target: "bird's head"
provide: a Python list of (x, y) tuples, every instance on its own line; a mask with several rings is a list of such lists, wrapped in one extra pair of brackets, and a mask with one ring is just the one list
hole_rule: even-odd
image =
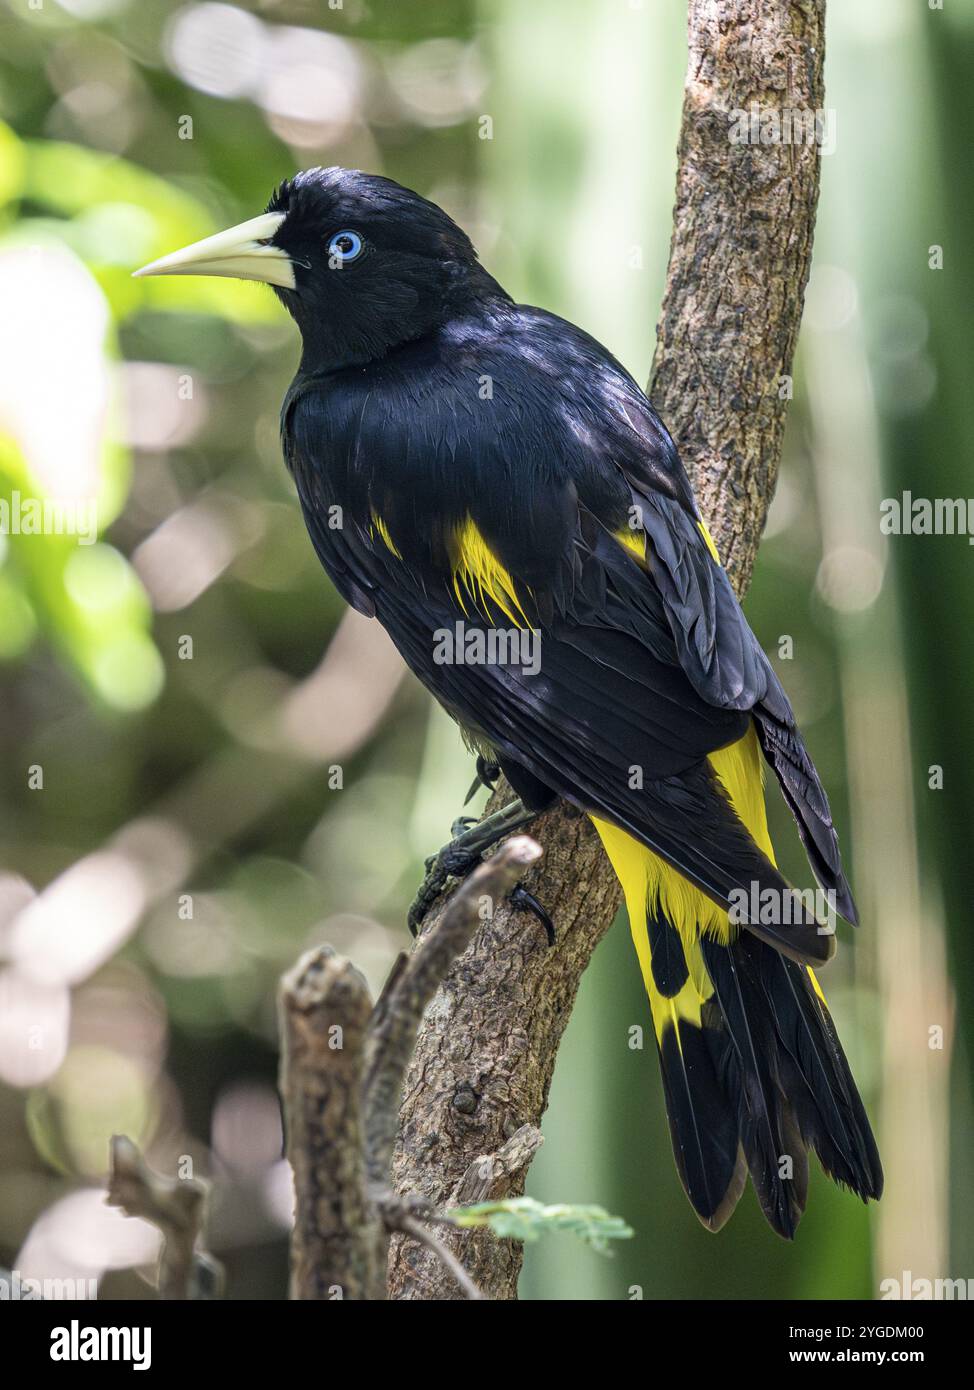
[(137, 271), (136, 275), (214, 275), (256, 280), (271, 284), (302, 331), (306, 368), (320, 371), (382, 357), (391, 347), (429, 332), (469, 300), (504, 294), (480, 266), (469, 238), (441, 208), (389, 179), (339, 167), (307, 169), (281, 184), (260, 216), (159, 259)]

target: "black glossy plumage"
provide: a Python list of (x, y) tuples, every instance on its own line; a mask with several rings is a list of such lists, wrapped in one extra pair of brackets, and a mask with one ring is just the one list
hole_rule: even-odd
[(748, 1169), (741, 1147), (739, 1133), (739, 1112), (735, 1100), (730, 1102), (720, 1071), (720, 1034), (683, 1023), (665, 1034), (660, 1047), (660, 1062), (667, 1112), (677, 1170), (695, 1212), (709, 1229), (718, 1230), (735, 1206), (746, 1181)]
[[(469, 241), (441, 210), (394, 184), (350, 171), (308, 171), (280, 189), (269, 206), (288, 215), (274, 239), (295, 262), (296, 288), (277, 291), (301, 328), (305, 354), (281, 412), (283, 444), (310, 534), (323, 564), (348, 603), (381, 622), (416, 675), (538, 805), (552, 792), (624, 828), (723, 907), (734, 888), (787, 886), (738, 818), (706, 756), (742, 737), (752, 725), (794, 815), (814, 872), (847, 918), (856, 920), (825, 793), (801, 740), (789, 703), (702, 534), (691, 489), (673, 442), (641, 389), (604, 348), (575, 326), (537, 308), (516, 305), (478, 263)], [(810, 919), (802, 925), (753, 929), (731, 948), (705, 943), (716, 990), (710, 1027), (687, 1030), (682, 1050), (663, 1039), (664, 1078), (680, 1173), (699, 1213), (715, 1225), (743, 1180), (739, 1139), (770, 1222), (789, 1235), (804, 1199), (802, 1173), (785, 1192), (772, 1171), (774, 1155), (798, 1136), (816, 1146), (826, 1168), (865, 1196), (879, 1191), (878, 1160), (848, 1069), (798, 960), (824, 960), (831, 943)], [(469, 518), (515, 583), (521, 609), (541, 637), (542, 666), (536, 675), (519, 664), (443, 665), (434, 660), (434, 633), (462, 621), (468, 629), (511, 625), (496, 605), (463, 603), (454, 588), (458, 533)], [(688, 969), (672, 925), (650, 921), (654, 977), (662, 995), (676, 994)], [(359, 232), (366, 250), (354, 266), (329, 267), (323, 249), (342, 227)], [(639, 561), (615, 539), (636, 517), (648, 541), (645, 561)], [(642, 787), (629, 784), (634, 764), (646, 771)]]
[[(367, 365), (297, 378), (284, 409), (284, 443), (310, 532), (325, 566), (349, 602), (383, 622), (411, 667), (463, 725), (558, 794), (625, 826), (724, 906), (732, 889), (755, 881), (778, 890), (787, 886), (741, 826), (704, 760), (706, 754), (743, 736), (755, 706), (773, 712), (801, 748), (789, 706), (725, 579), (703, 542), (685, 475), (666, 432), (632, 379), (585, 334), (551, 315), (496, 299)], [(452, 587), (451, 536), (468, 514), (517, 583), (526, 614), (542, 633), (542, 672), (534, 676), (512, 666), (445, 666), (434, 663), (432, 633), (455, 624), (495, 626), (504, 615), (464, 612)], [(806, 834), (826, 847), (813, 865), (852, 915), (824, 793), (806, 757), (807, 799), (793, 805), (812, 822)], [(614, 539), (635, 504), (641, 507), (651, 548), (653, 584)], [(811, 926), (809, 958), (822, 959), (828, 943)], [(628, 769), (645, 767), (648, 780), (641, 790), (628, 787)], [(375, 533), (373, 514), (381, 516), (398, 555)], [(327, 522), (336, 505), (344, 518), (340, 531)], [(479, 396), (484, 376), (492, 383), (492, 399)]]
[(678, 932), (660, 907), (648, 914), (646, 924), (651, 953), (651, 968), (656, 988), (664, 998), (676, 997), (686, 983), (689, 973), (684, 951)]
[[(807, 1185), (806, 1147), (814, 1148), (826, 1173), (864, 1198), (879, 1198), (883, 1185), (882, 1169), (871, 1129), (828, 1011), (816, 995), (805, 970), (745, 933), (727, 949), (705, 939), (701, 948), (716, 991), (705, 1029), (716, 1064), (721, 1090), (729, 1108), (736, 1111), (741, 1144), (762, 1209), (774, 1229), (787, 1238), (793, 1236), (804, 1208)], [(783, 1163), (789, 1159), (792, 1167), (783, 1178)]]

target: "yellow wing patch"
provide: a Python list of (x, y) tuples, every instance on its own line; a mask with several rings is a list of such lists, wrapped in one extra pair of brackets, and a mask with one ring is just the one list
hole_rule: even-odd
[[(643, 529), (624, 528), (613, 533), (616, 540), (634, 555), (640, 562), (644, 562), (647, 558), (648, 537)], [(715, 562), (721, 564), (718, 552), (708, 529), (703, 521), (698, 521), (697, 525), (711, 555)]]
[(627, 527), (615, 532), (614, 536), (616, 540), (634, 555), (641, 562), (646, 560), (647, 538), (645, 531)]
[(400, 553), (395, 545), (385, 522), (378, 514), (373, 511), (372, 516), (372, 535), (378, 534), (391, 553), (398, 559), (402, 558)]
[[(657, 855), (610, 822), (591, 817), (624, 890), (635, 943), (649, 991), (649, 949), (645, 928), (646, 916), (660, 909), (680, 935), (689, 968), (693, 973), (696, 942), (701, 935), (708, 935), (725, 944), (738, 932), (728, 921), (728, 914)], [(725, 788), (739, 816), (757, 844), (774, 863), (774, 856), (767, 825), (763, 788), (763, 766), (754, 726), (738, 741), (709, 755), (709, 762)]]
[(721, 563), (718, 551), (705, 523), (702, 520), (698, 522), (698, 527), (705, 541), (709, 551), (712, 557), (717, 564)]
[(530, 628), (530, 623), (523, 610), (513, 578), (494, 553), (472, 519), (468, 517), (455, 533), (455, 557), (453, 575), (454, 590), (463, 612), (467, 612), (464, 596), (472, 600), (482, 614), (489, 619), (488, 604), (493, 604), (517, 627)]
[(809, 978), (813, 988), (821, 1003), (827, 1008), (827, 1002), (818, 980), (811, 966), (806, 966)]

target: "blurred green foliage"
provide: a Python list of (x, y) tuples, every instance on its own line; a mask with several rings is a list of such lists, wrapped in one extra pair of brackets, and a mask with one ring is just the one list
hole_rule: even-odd
[(546, 1206), (529, 1196), (471, 1205), (453, 1210), (450, 1214), (459, 1227), (490, 1229), (498, 1238), (532, 1242), (551, 1231), (566, 1232), (585, 1242), (600, 1254), (610, 1254), (609, 1240), (632, 1239), (633, 1231), (621, 1218), (612, 1216), (599, 1206), (563, 1204)]

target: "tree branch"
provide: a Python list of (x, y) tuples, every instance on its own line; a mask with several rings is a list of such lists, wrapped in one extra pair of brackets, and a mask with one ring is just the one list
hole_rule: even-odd
[[(780, 379), (790, 371), (809, 267), (819, 178), (819, 148), (805, 145), (731, 143), (730, 130), (734, 110), (818, 110), (823, 98), (824, 0), (689, 0), (689, 46), (673, 235), (651, 392), (690, 473), (702, 509), (739, 593), (746, 588), (776, 480), (788, 395)], [(450, 1203), (478, 1154), (499, 1152), (516, 1129), (541, 1123), (559, 1045), (584, 969), (618, 909), (620, 893), (588, 820), (564, 805), (542, 816), (532, 829), (546, 854), (528, 884), (557, 923), (557, 943), (549, 951), (537, 923), (503, 903), (450, 971), (425, 1018), (406, 1078), (392, 1175), (399, 1192), (422, 1191), (438, 1208)], [(488, 1298), (515, 1298), (522, 1248), (480, 1232), (462, 1231), (444, 1237)], [(457, 1288), (433, 1252), (400, 1236), (391, 1243), (389, 1296), (401, 1299), (457, 1298)], [(505, 1195), (522, 1193), (529, 1153)], [(427, 915), (425, 931), (433, 930), (446, 908), (442, 901)], [(511, 794), (502, 787), (487, 809), (494, 809)]]
[(733, 113), (819, 112), (824, 102), (825, 0), (690, 0), (689, 57), (681, 127), (674, 227), (649, 394), (679, 447), (701, 507), (738, 594), (746, 590), (777, 479), (788, 398), (784, 382), (790, 373), (810, 266), (819, 181), (819, 145), (732, 141)]
[(123, 1210), (126, 1216), (145, 1219), (156, 1226), (162, 1235), (157, 1280), (158, 1297), (165, 1300), (180, 1300), (215, 1297), (221, 1291), (223, 1276), (222, 1266), (199, 1247), (205, 1218), (207, 1189), (203, 1182), (195, 1179), (169, 1179), (155, 1172), (148, 1166), (136, 1145), (125, 1136), (114, 1135), (110, 1147), (110, 1171), (106, 1202)]
[(481, 923), (489, 923), (495, 906), (542, 852), (526, 835), (508, 840), (466, 880), (412, 954), (398, 958), (374, 1010), (364, 977), (326, 945), (307, 953), (281, 981), (280, 998), (282, 1044), (281, 1085), (289, 1158), (295, 1178), (295, 1219), (291, 1250), (291, 1296), (300, 1299), (385, 1299), (389, 1233), (406, 1232), (428, 1252), (453, 1287), (472, 1299), (483, 1295), (444, 1241), (426, 1231), (423, 1222), (450, 1223), (422, 1194), (392, 1191), (390, 1169), (403, 1080), (427, 1004)]
[(279, 999), (282, 1042), (280, 1088), (285, 1112), (287, 1153), (294, 1174), (295, 1220), (291, 1249), (291, 1297), (298, 1299), (374, 1299), (384, 1297), (385, 1281), (381, 1260), (381, 1220), (367, 1190), (362, 1111), (362, 1086), (367, 1028), (372, 1009), (368, 985), (351, 963), (326, 946), (308, 952), (282, 979)]

